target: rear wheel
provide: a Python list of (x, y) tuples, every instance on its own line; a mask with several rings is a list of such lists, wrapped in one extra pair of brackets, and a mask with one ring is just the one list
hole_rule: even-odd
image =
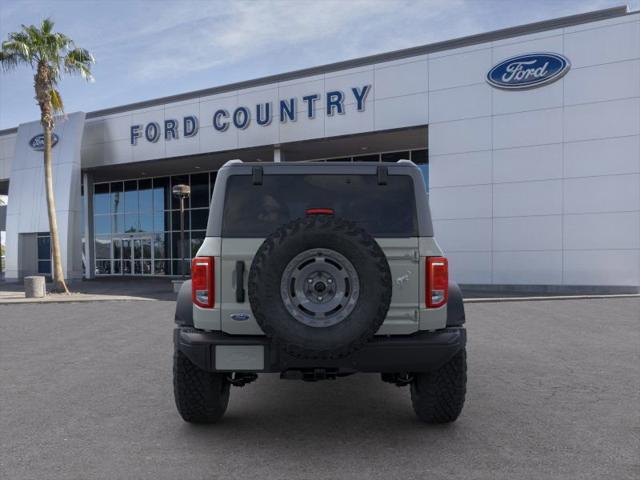
[(411, 398), (413, 407), (416, 414), (422, 421), (432, 424), (447, 423), (455, 421), (461, 412), (465, 401), (467, 375), (466, 374), (466, 350), (462, 349), (455, 356), (439, 369), (433, 372), (419, 373), (414, 374), (414, 378), (411, 384)]
[(201, 369), (191, 362), (183, 353), (176, 349), (174, 353), (173, 383), (176, 406), (181, 416), (186, 422), (195, 423), (215, 423), (223, 416), (227, 408), (229, 397), (230, 384), (225, 374), (208, 372)]

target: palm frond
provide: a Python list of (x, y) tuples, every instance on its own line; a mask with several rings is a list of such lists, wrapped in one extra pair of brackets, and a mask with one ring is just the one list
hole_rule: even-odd
[(26, 36), (14, 35), (10, 35), (8, 40), (2, 43), (2, 51), (6, 54), (15, 56), (17, 60), (21, 60), (31, 64), (33, 59), (32, 50)]
[(51, 33), (53, 29), (54, 25), (54, 24), (53, 20), (49, 17), (48, 17), (44, 19), (43, 19), (40, 30), (46, 35), (52, 34)]
[(67, 53), (64, 59), (64, 67), (66, 72), (71, 73), (79, 73), (86, 81), (91, 81), (93, 78), (91, 74), (91, 64), (95, 63), (95, 60), (88, 50), (81, 48), (75, 48)]
[(62, 99), (60, 94), (58, 90), (56, 89), (52, 89), (51, 92), (51, 102), (53, 109), (55, 113), (63, 113), (64, 111), (64, 107)]
[(15, 68), (19, 65), (21, 60), (22, 60), (20, 56), (13, 53), (6, 52), (4, 51), (0, 51), (0, 65), (2, 65), (2, 69), (6, 72)]

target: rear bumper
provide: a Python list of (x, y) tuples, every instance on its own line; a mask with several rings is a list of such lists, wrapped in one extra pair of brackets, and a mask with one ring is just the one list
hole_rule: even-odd
[[(329, 360), (317, 359), (300, 359), (289, 355), (264, 336), (250, 336), (230, 335), (220, 332), (206, 332), (189, 327), (176, 327), (174, 331), (175, 346), (202, 370), (212, 371), (283, 372), (289, 370), (309, 370), (322, 369), (339, 373), (360, 372), (370, 372), (393, 373), (431, 371), (437, 369), (450, 359), (466, 345), (466, 330), (461, 327), (448, 328), (432, 332), (419, 332), (411, 335), (385, 336), (376, 337), (355, 353), (347, 357)], [(216, 368), (216, 358), (222, 363), (220, 352), (234, 352), (234, 346), (237, 354), (231, 358), (238, 358), (238, 368), (233, 368), (233, 363), (229, 365), (229, 358), (224, 358), (224, 368)], [(243, 358), (243, 351), (253, 352), (254, 358), (249, 360), (249, 366)], [(216, 349), (222, 347), (216, 356)]]

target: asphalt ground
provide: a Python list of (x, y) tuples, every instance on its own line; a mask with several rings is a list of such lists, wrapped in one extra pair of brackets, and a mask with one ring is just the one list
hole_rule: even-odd
[(368, 374), (315, 383), (279, 380), (275, 375), (262, 375), (256, 383), (232, 390), (229, 410), (220, 425), (195, 427), (182, 422), (174, 408), (172, 389), (172, 305), (171, 301), (0, 305), (0, 479), (342, 479), (351, 478), (374, 479), (639, 479), (640, 472), (640, 299), (636, 298), (467, 304), (469, 381), (466, 407), (455, 425), (434, 427), (419, 423), (411, 409), (408, 389), (382, 383), (377, 375)]

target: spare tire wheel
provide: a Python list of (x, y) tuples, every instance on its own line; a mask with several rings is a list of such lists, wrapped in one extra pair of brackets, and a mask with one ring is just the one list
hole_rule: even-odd
[(386, 317), (391, 300), (392, 286), (389, 266), (383, 251), (372, 236), (352, 222), (329, 215), (312, 215), (292, 221), (280, 227), (265, 240), (258, 250), (250, 269), (248, 290), (251, 307), (257, 321), (267, 336), (292, 355), (303, 358), (339, 358), (354, 352), (371, 339)]

